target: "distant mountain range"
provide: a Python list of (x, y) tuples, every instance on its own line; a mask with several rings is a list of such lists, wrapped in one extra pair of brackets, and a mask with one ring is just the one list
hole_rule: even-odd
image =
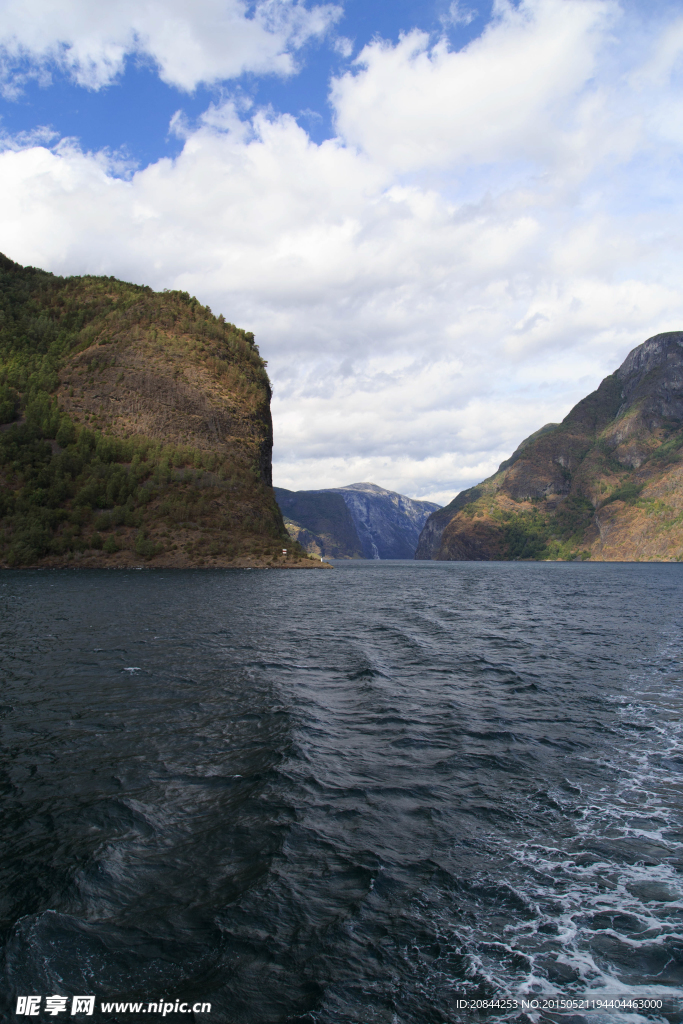
[(655, 335), (633, 350), (618, 370), (603, 380), (598, 389), (578, 403), (560, 424), (547, 424), (520, 444), (492, 477), (458, 495), (450, 504), (430, 515), (420, 537), (415, 558), (440, 560), (585, 559), (619, 561), (683, 561), (683, 331)]
[(293, 492), (276, 486), (275, 495), (290, 536), (310, 552), (337, 558), (410, 559), (414, 557), (420, 533), (428, 517), (440, 507), (436, 504), (413, 499), (370, 483), (357, 483), (339, 488), (299, 491)]

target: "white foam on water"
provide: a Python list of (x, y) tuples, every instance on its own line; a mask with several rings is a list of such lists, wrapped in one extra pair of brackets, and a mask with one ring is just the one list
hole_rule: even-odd
[[(683, 998), (683, 836), (683, 693), (680, 648), (678, 637), (665, 644), (657, 663), (627, 679), (624, 694), (613, 695), (615, 742), (593, 761), (611, 783), (588, 793), (570, 780), (564, 780), (572, 795), (573, 835), (561, 836), (549, 844), (539, 832), (525, 843), (490, 834), (486, 852), (512, 865), (506, 885), (529, 911), (496, 932), (496, 914), (472, 927), (458, 928), (468, 950), (470, 977), (485, 982), (499, 995), (557, 997), (582, 996), (593, 999), (619, 998)], [(629, 1010), (588, 1011), (593, 1024), (654, 1019)], [(564, 807), (568, 796), (549, 787), (547, 795)]]

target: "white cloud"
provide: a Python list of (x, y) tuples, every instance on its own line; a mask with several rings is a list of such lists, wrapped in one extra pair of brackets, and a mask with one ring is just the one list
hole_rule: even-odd
[[(443, 501), (496, 468), (526, 434), (564, 414), (646, 336), (683, 325), (683, 255), (676, 227), (683, 212), (675, 142), (648, 117), (653, 97), (662, 111), (682, 99), (674, 70), (662, 81), (641, 83), (660, 39), (623, 47), (639, 59), (626, 67), (615, 60), (630, 29), (627, 17), (615, 23), (613, 4), (582, 0), (527, 0), (519, 10), (504, 8), (461, 65), (444, 48), (410, 50), (407, 41), (375, 49), (357, 75), (334, 87), (339, 121), (350, 136), (315, 144), (293, 118), (256, 112), (245, 122), (231, 104), (210, 108), (199, 127), (182, 127), (183, 152), (123, 178), (113, 176), (106, 154), (86, 154), (67, 141), (53, 150), (30, 139), (0, 154), (0, 187), (5, 201), (0, 248), (12, 258), (63, 273), (105, 273), (162, 287), (185, 288), (238, 324), (255, 331), (273, 378), (277, 483), (287, 487), (330, 486), (366, 479), (407, 493)], [(392, 67), (397, 88), (420, 96), (404, 121), (385, 131), (368, 96), (383, 110)], [(503, 86), (506, 78), (519, 77), (513, 131), (506, 123), (510, 105)], [(419, 108), (432, 118), (430, 133), (440, 143), (425, 157)], [(454, 113), (440, 99), (449, 89), (479, 111)], [(482, 98), (478, 90), (494, 67), (501, 80)], [(461, 144), (451, 125), (455, 116), (466, 138)], [(472, 125), (487, 117), (481, 141)], [(410, 164), (410, 181), (398, 174)], [(423, 154), (410, 163), (411, 147)]]
[(334, 40), (334, 50), (344, 58), (348, 58), (352, 55), (354, 46), (353, 40), (347, 37), (339, 36)]
[(595, 69), (598, 49), (604, 47), (606, 29), (617, 13), (617, 6), (605, 0), (523, 0), (517, 7), (506, 0), (497, 0), (495, 16), (482, 35), (460, 51), (451, 52), (445, 40), (430, 48), (428, 34), (412, 30), (394, 46), (379, 39), (364, 48), (354, 62), (362, 71), (347, 73), (333, 83), (332, 94), (340, 135), (378, 161), (389, 164), (398, 171), (413, 171), (433, 166), (461, 170), (463, 165), (516, 160), (547, 161), (549, 153), (562, 144), (564, 135), (575, 129), (577, 95), (583, 92)]
[(442, 23), (445, 26), (469, 25), (477, 16), (477, 11), (473, 9), (464, 7), (458, 0), (454, 0), (449, 6), (447, 13), (442, 18)]
[(330, 3), (307, 8), (301, 0), (257, 0), (252, 13), (246, 0), (143, 0), (110, 0), (106, 3), (78, 0), (1, 0), (0, 5), (0, 53), (5, 94), (16, 94), (27, 76), (47, 76), (53, 66), (69, 72), (79, 84), (96, 89), (111, 82), (122, 71), (127, 55), (136, 55), (151, 59), (157, 66), (161, 78), (169, 84), (191, 92), (199, 83), (211, 83), (236, 77), (246, 71), (287, 75), (296, 70), (292, 53), (312, 37), (323, 35), (341, 14), (341, 7)]

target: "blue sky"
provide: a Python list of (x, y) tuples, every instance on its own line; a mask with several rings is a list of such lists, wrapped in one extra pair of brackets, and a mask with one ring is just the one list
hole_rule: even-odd
[(677, 3), (605, 0), (501, 0), (419, 3), (207, 0), (115, 0), (105, 6), (82, 0), (0, 0), (0, 187), (5, 198), (0, 225), (0, 250), (16, 260), (62, 273), (106, 273), (158, 287), (182, 287), (257, 336), (274, 384), (275, 480), (284, 487), (335, 486), (362, 479), (441, 502), (492, 471), (523, 438), (545, 422), (558, 420), (647, 336), (683, 325), (680, 173), (683, 144), (683, 13)]
[[(296, 53), (296, 72), (286, 75), (246, 72), (238, 77), (196, 86), (191, 92), (160, 80), (153, 57), (129, 54), (120, 73), (109, 83), (93, 89), (75, 83), (73, 76), (54, 61), (46, 61), (50, 84), (29, 77), (18, 94), (0, 99), (0, 125), (11, 134), (31, 131), (39, 126), (53, 128), (59, 137), (76, 137), (85, 150), (109, 149), (124, 151), (138, 166), (179, 153), (183, 143), (168, 129), (172, 116), (180, 109), (192, 123), (211, 104), (230, 94), (296, 117), (316, 142), (335, 135), (328, 95), (330, 79), (350, 66), (354, 55), (375, 37), (396, 42), (401, 34), (417, 27), (435, 37), (446, 34), (453, 46), (459, 48), (480, 33), (491, 13), (491, 1), (467, 4), (463, 21), (453, 24), (449, 0), (424, 3), (413, 0), (345, 0), (331, 32), (310, 41)], [(339, 53), (339, 37), (350, 41), (351, 54)], [(17, 71), (31, 67), (31, 61), (24, 59), (17, 62)]]

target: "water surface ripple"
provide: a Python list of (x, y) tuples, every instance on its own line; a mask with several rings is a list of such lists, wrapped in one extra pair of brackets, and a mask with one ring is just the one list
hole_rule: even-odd
[(4, 1011), (9, 1021), (16, 993), (94, 993), (104, 998), (210, 1000), (213, 1020), (239, 1024), (428, 1024), (465, 1019), (455, 1000), (469, 996), (563, 993), (683, 994), (682, 656), (683, 566), (661, 565), (356, 562), (328, 571), (100, 571), (4, 572), (0, 577), (2, 855), (0, 895)]

